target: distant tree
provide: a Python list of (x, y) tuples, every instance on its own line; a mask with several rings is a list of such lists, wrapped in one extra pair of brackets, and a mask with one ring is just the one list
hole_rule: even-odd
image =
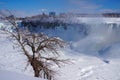
[(0, 13), (4, 18), (5, 16), (5, 20), (6, 20), (10, 23), (11, 23), (15, 30), (16, 31), (12, 32), (8, 30), (3, 30), (10, 35), (12, 39), (16, 41), (16, 43), (22, 51), (25, 56), (26, 56), (28, 60), (28, 64), (30, 64), (34, 72), (34, 76), (37, 77), (41, 77), (49, 80), (53, 80), (54, 78), (55, 71), (51, 68), (54, 65), (58, 65), (56, 66), (60, 67), (60, 64), (65, 63), (69, 62), (68, 61), (68, 60), (59, 59), (60, 53), (59, 55), (58, 48), (64, 48), (66, 43), (62, 40), (56, 37), (49, 37), (46, 35), (41, 33), (37, 34), (39, 33), (31, 33), (30, 31), (23, 29), (19, 28), (17, 24), (16, 25), (16, 21), (15, 17), (9, 17), (11, 18), (6, 17), (5, 13), (0, 12), (2, 13)]

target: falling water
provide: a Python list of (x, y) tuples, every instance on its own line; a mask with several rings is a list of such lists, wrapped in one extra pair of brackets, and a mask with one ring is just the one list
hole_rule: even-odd
[(86, 21), (84, 20), (80, 20), (80, 24), (81, 22), (86, 24), (89, 25), (89, 34), (85, 37), (76, 42), (73, 43), (73, 47), (72, 48), (80, 53), (83, 53), (89, 55), (95, 56), (110, 57), (120, 57), (120, 53), (119, 55), (120, 51), (120, 23), (118, 23), (114, 22), (114, 19), (112, 23), (111, 21), (109, 22), (110, 21), (106, 22), (103, 20), (105, 19), (101, 20), (103, 19), (98, 19), (96, 22), (96, 19), (86, 19)]

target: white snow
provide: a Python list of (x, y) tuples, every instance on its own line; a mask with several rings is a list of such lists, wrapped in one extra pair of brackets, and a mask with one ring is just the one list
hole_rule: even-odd
[(0, 21), (0, 30), (3, 29), (4, 30), (8, 30), (12, 32), (12, 25), (7, 21)]
[(8, 71), (0, 70), (0, 80), (44, 80), (44, 79), (32, 77), (30, 76), (26, 76), (22, 74), (20, 74), (13, 72)]
[(2, 23), (0, 23), (0, 29), (5, 25)]
[(59, 74), (57, 78), (59, 79), (57, 80), (119, 80), (120, 78), (120, 72), (119, 74), (120, 68), (119, 70), (120, 65), (119, 62), (120, 60), (110, 60), (110, 63), (108, 64), (104, 62), (100, 59), (95, 57), (86, 56), (80, 55), (82, 56), (76, 56), (78, 57), (73, 56), (70, 58), (74, 60), (74, 63), (72, 64), (67, 65), (64, 67), (60, 69), (59, 70), (60, 73)]
[[(120, 53), (120, 34), (119, 27), (115, 28), (106, 27), (105, 25), (103, 26), (96, 24), (91, 24), (94, 22), (98, 20), (102, 22), (107, 23), (115, 23), (120, 24), (120, 19), (118, 18), (99, 18), (101, 19), (94, 18), (93, 21), (88, 18), (83, 18), (85, 19), (78, 18), (78, 22), (79, 20), (82, 22), (89, 23), (90, 21), (90, 24), (95, 25), (89, 29), (91, 29), (91, 30), (88, 36), (76, 41), (72, 40), (70, 48), (66, 48), (65, 50), (61, 51), (60, 52), (65, 55), (62, 55), (63, 58), (69, 58), (71, 61), (71, 63), (63, 65), (61, 68), (54, 66), (53, 67), (57, 72), (56, 76), (56, 80), (120, 80)], [(36, 78), (32, 77), (33, 75), (33, 71), (31, 67), (29, 65), (27, 69), (26, 71), (25, 68), (27, 64), (26, 57), (16, 49), (13, 48), (13, 43), (10, 41), (9, 40), (6, 34), (1, 34), (0, 32), (0, 80), (44, 80), (40, 78)], [(67, 32), (72, 33), (67, 37), (68, 39), (72, 37), (76, 38), (79, 37), (76, 31), (75, 35), (76, 33), (77, 35), (77, 37), (75, 37), (74, 33), (73, 27)], [(56, 32), (60, 30), (55, 31), (50, 33), (52, 34), (53, 32), (54, 34), (56, 33), (62, 36), (63, 36), (63, 33)]]

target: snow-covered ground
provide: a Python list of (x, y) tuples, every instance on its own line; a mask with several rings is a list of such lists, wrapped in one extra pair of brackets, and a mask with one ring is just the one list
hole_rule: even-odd
[[(80, 55), (73, 55), (75, 54), (79, 54), (71, 50), (67, 50), (62, 52), (65, 53), (65, 57), (71, 59), (71, 63), (65, 65), (60, 68), (59, 69), (55, 67), (56, 72), (57, 70), (56, 79), (59, 80), (120, 80), (120, 72), (119, 74), (120, 68), (120, 59), (113, 59), (107, 60), (110, 62), (105, 62), (105, 61), (99, 58), (92, 56), (87, 56), (82, 54)], [(13, 50), (12, 43), (5, 38), (5, 36), (1, 35), (0, 38), (0, 52), (1, 50), (0, 57), (0, 80), (41, 80), (31, 77), (25, 77), (28, 76), (33, 76), (33, 72), (31, 68), (29, 68), (26, 70), (25, 71), (26, 59), (21, 53), (19, 53), (15, 50)], [(3, 71), (3, 70), (7, 70), (7, 71)], [(9, 71), (13, 71), (11, 72), (7, 72)], [(19, 74), (15, 74), (17, 73), (21, 73)], [(25, 75), (27, 76), (23, 76), (23, 74)], [(14, 71), (15, 73), (13, 73)]]
[(3, 30), (5, 29), (11, 31), (12, 31), (12, 25), (7, 21), (1, 21), (0, 19), (0, 29), (4, 29)]
[(94, 57), (82, 56), (80, 56), (73, 59), (76, 59), (72, 61), (74, 61), (74, 63), (70, 65), (68, 65), (64, 67), (59, 70), (61, 73), (59, 77), (58, 75), (58, 80), (120, 80), (120, 72), (119, 74), (120, 68), (119, 69), (120, 65), (119, 60), (118, 61), (114, 60), (110, 60), (110, 62), (108, 63), (103, 62), (103, 61), (98, 58)]
[[(52, 31), (50, 35), (57, 33), (58, 34), (62, 36), (67, 37), (68, 39), (72, 37), (78, 39), (76, 40), (70, 41), (71, 46), (68, 48), (60, 52), (64, 54), (65, 55), (61, 55), (65, 58), (67, 58), (71, 59), (71, 63), (63, 65), (61, 68), (57, 68), (55, 65), (54, 68), (57, 72), (56, 76), (56, 80), (120, 80), (120, 38), (120, 27), (118, 24), (118, 27), (114, 26), (112, 28), (109, 26), (103, 25), (93, 24), (91, 28), (90, 29), (88, 28), (90, 31), (88, 35), (79, 39), (77, 38), (78, 36), (79, 38), (80, 33), (75, 32), (75, 34), (73, 33), (74, 29), (72, 28), (71, 27), (69, 31), (68, 29), (68, 33), (72, 32), (72, 34), (68, 36), (67, 35), (65, 36), (61, 33), (58, 33), (59, 29), (53, 32)], [(33, 71), (31, 67), (29, 66), (25, 71), (25, 68), (27, 64), (26, 57), (16, 49), (14, 49), (13, 44), (8, 38), (6, 34), (0, 34), (0, 80), (38, 80), (37, 78), (33, 78)], [(118, 18), (114, 19), (106, 19), (107, 22), (104, 23), (113, 23), (119, 24), (118, 21), (119, 23), (120, 19)], [(92, 21), (88, 19), (86, 19), (86, 24), (87, 22), (87, 20)], [(24, 76), (22, 75), (21, 74), (24, 74)], [(83, 23), (85, 21), (84, 19)], [(75, 35), (77, 34), (77, 37)], [(11, 71), (13, 72), (8, 72)], [(17, 73), (18, 73), (20, 74), (16, 74)]]
[(24, 74), (20, 74), (13, 72), (8, 71), (0, 70), (0, 80), (45, 80), (43, 79), (38, 78), (22, 75)]

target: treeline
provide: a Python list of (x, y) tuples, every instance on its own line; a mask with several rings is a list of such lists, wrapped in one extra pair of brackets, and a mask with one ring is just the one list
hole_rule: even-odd
[(22, 26), (25, 27), (29, 27), (27, 28), (32, 27), (36, 28), (37, 27), (45, 29), (54, 29), (61, 26), (65, 29), (67, 29), (67, 25), (70, 25), (61, 21), (57, 20), (50, 22), (52, 21), (45, 21), (37, 20), (33, 21), (31, 20), (27, 21), (23, 20), (21, 23)]

